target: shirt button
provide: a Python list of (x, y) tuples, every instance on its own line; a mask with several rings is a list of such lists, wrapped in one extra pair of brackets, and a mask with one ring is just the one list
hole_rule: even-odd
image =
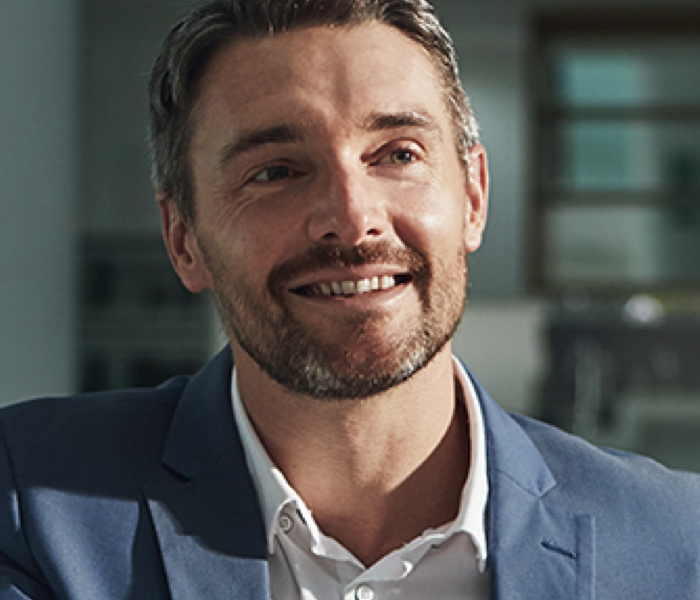
[(292, 529), (294, 525), (293, 519), (289, 515), (285, 513), (281, 513), (278, 518), (278, 524), (280, 528), (285, 534), (289, 533)]
[(361, 585), (356, 588), (355, 594), (356, 600), (373, 600), (375, 595), (373, 589), (368, 585)]

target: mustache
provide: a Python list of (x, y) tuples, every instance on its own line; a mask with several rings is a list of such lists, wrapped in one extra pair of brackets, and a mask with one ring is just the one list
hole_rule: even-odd
[(268, 288), (272, 296), (279, 300), (287, 288), (288, 282), (309, 273), (326, 268), (347, 268), (378, 264), (395, 266), (409, 273), (413, 279), (422, 280), (428, 275), (430, 268), (427, 259), (417, 251), (408, 247), (397, 247), (387, 242), (377, 242), (373, 243), (364, 243), (354, 246), (329, 245), (325, 244), (311, 247), (303, 253), (275, 266), (271, 271), (268, 277)]

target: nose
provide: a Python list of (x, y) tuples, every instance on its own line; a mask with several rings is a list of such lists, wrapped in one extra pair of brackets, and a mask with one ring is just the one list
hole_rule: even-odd
[(307, 235), (313, 242), (330, 242), (351, 246), (380, 237), (386, 232), (388, 225), (385, 201), (376, 183), (372, 181), (370, 176), (360, 165), (354, 168), (338, 166), (329, 169), (313, 193), (316, 197), (312, 202), (312, 210), (307, 221)]

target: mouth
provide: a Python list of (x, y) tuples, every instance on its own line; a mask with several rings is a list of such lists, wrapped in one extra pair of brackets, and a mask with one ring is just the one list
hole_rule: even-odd
[(325, 281), (297, 287), (290, 291), (295, 294), (306, 297), (319, 297), (323, 298), (338, 297), (348, 297), (380, 292), (389, 290), (398, 286), (405, 285), (411, 282), (412, 276), (408, 273), (400, 274), (376, 276), (358, 279)]

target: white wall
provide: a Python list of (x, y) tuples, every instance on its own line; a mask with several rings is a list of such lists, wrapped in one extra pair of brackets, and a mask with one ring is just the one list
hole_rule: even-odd
[(0, 153), (0, 286), (0, 403), (39, 394), (68, 392), (73, 389), (75, 368), (75, 297), (74, 222), (76, 91), (75, 49), (76, 45), (76, 8), (73, 0), (3, 0), (0, 4)]
[(482, 247), (471, 259), (470, 266), (473, 283), (472, 297), (476, 299), (498, 297), (516, 298), (524, 293), (526, 284), (526, 206), (528, 186), (526, 135), (527, 119), (526, 88), (526, 31), (519, 12), (512, 10), (486, 10), (482, 7), (471, 6), (463, 10), (469, 18), (463, 18), (452, 30), (460, 61), (461, 77), (480, 125), (482, 141), (488, 152), (491, 181), (489, 216), (487, 228)]
[(538, 411), (540, 387), (546, 369), (544, 340), (542, 333), (546, 318), (546, 307), (541, 301), (520, 299), (516, 300), (493, 300), (487, 303), (468, 303), (460, 328), (453, 342), (453, 351), (475, 375), (497, 403), (507, 410), (525, 414), (534, 414)]

